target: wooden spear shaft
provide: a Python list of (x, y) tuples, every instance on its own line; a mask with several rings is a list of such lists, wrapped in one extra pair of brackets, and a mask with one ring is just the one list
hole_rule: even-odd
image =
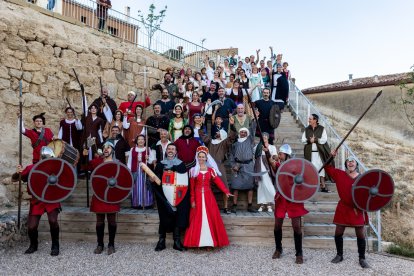
[[(22, 82), (20, 79), (19, 84), (19, 109), (20, 115), (19, 126), (18, 134), (19, 132), (19, 165), (22, 165), (22, 124), (23, 126), (22, 119), (23, 100), (22, 95)], [(22, 191), (22, 174), (23, 173), (19, 172), (19, 176), (18, 197), (18, 213), (17, 217), (18, 223), (17, 221), (17, 226), (20, 231), (21, 227), (21, 211)]]
[[(340, 147), (348, 137), (358, 124), (365, 115), (374, 104), (379, 97), (381, 96), (382, 92), (382, 90), (378, 92), (376, 96), (368, 107), (365, 111), (359, 118), (346, 135), (337, 146), (334, 151), (337, 152)], [(324, 168), (327, 165), (331, 162), (334, 157), (334, 156), (331, 155), (326, 161), (320, 169), (319, 169), (318, 173), (320, 173)]]

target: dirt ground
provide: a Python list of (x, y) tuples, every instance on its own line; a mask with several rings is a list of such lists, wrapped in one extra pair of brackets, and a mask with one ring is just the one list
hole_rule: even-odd
[[(381, 169), (387, 172), (393, 177), (395, 184), (395, 194), (391, 204), (384, 209), (382, 213), (382, 227), (384, 240), (414, 246), (414, 212), (413, 208), (414, 204), (414, 141), (400, 138), (401, 136), (382, 128), (377, 128), (364, 118), (347, 140), (348, 144), (362, 162), (370, 169), (376, 168)], [(334, 127), (343, 138), (358, 118), (351, 118), (345, 114), (325, 108), (321, 108), (323, 114), (328, 114), (328, 118)], [(330, 145), (333, 148), (337, 145)]]

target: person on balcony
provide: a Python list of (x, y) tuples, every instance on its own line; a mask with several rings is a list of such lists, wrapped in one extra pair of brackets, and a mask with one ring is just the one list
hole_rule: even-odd
[(110, 0), (98, 0), (97, 3), (97, 12), (98, 24), (98, 28), (101, 32), (102, 31), (104, 30), (106, 21), (108, 17), (108, 9), (110, 9), (112, 7), (111, 2)]

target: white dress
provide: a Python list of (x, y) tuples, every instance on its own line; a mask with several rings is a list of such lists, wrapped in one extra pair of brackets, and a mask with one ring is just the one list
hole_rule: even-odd
[[(201, 194), (202, 200), (202, 222), (200, 238), (199, 247), (214, 247), (214, 242), (211, 233), (210, 225), (209, 224), (207, 215), (205, 201), (204, 188), (202, 188), (202, 196)], [(207, 171), (200, 171), (199, 173), (203, 174), (207, 173)]]
[[(318, 171), (319, 171), (322, 166), (323, 166), (323, 162), (318, 151), (316, 143), (312, 143), (312, 150), (311, 161), (312, 163)], [(318, 143), (321, 144), (325, 144), (327, 141), (327, 134), (325, 129), (324, 128), (321, 138), (318, 139)], [(302, 143), (306, 144), (307, 142), (306, 135), (306, 131), (305, 131), (302, 136)], [(325, 171), (323, 168), (319, 174), (319, 176), (324, 177), (325, 177)]]
[[(275, 188), (273, 184), (273, 180), (271, 178), (268, 173), (267, 173), (263, 175), (262, 175), (261, 179), (258, 184), (257, 193), (257, 198), (258, 204), (266, 204), (271, 203), (274, 201), (275, 193), (276, 193)], [(277, 151), (275, 146), (273, 145), (269, 145), (269, 151), (271, 156), (277, 155)], [(263, 160), (261, 157), (261, 172), (268, 172), (263, 162)], [(265, 152), (263, 150), (262, 153), (262, 157), (265, 156)]]

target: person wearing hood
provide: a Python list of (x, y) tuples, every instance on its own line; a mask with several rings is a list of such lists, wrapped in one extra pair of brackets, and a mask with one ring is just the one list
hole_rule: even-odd
[(198, 141), (194, 136), (194, 132), (193, 127), (189, 126), (191, 125), (185, 125), (183, 131), (183, 135), (182, 135), (173, 143), (176, 145), (177, 149), (178, 159), (182, 160), (185, 164), (187, 169), (188, 170), (195, 165), (195, 162), (194, 157), (196, 153), (197, 148), (202, 145)]
[[(232, 171), (232, 175), (230, 187), (233, 191), (233, 201), (232, 212), (237, 213), (237, 203), (239, 191), (247, 191), (248, 203), (248, 207), (247, 211), (253, 213), (258, 211), (253, 209), (252, 205), (254, 185), (254, 150), (253, 152), (254, 144), (254, 131), (256, 128), (256, 123), (253, 119), (250, 130), (246, 128), (241, 128), (239, 131), (238, 139), (232, 146), (229, 160)], [(235, 131), (233, 124), (230, 128)]]
[[(226, 159), (226, 154), (229, 150), (236, 139), (237, 134), (234, 130), (230, 130), (230, 135), (228, 136), (227, 132), (223, 129), (218, 130), (213, 138), (202, 131), (199, 132), (200, 137), (204, 144), (208, 147), (210, 154), (214, 159), (221, 174), (221, 179), (226, 187), (227, 188), (229, 187), (228, 184), (226, 168), (225, 169), (224, 163)], [(224, 201), (223, 211), (226, 215), (231, 213), (228, 208), (228, 197), (225, 195), (223, 195), (223, 203)], [(229, 120), (230, 126), (234, 125), (234, 120), (232, 116)]]

